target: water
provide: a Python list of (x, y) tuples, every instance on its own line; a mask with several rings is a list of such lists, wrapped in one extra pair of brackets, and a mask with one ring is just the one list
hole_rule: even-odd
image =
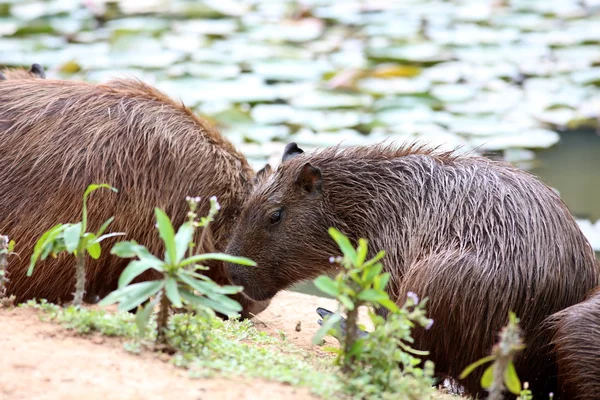
[(570, 131), (561, 135), (561, 142), (549, 149), (537, 152), (534, 167), (529, 171), (541, 178), (546, 183), (559, 191), (563, 200), (567, 205), (574, 216), (578, 218), (594, 221), (600, 219), (600, 137), (593, 131)]

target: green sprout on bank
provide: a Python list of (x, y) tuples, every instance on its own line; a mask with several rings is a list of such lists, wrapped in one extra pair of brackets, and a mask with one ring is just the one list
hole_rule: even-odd
[[(340, 264), (343, 268), (334, 279), (327, 276), (320, 276), (313, 282), (321, 291), (332, 296), (338, 300), (338, 311), (324, 319), (322, 326), (313, 339), (313, 343), (317, 344), (330, 332), (340, 340), (341, 348), (328, 349), (337, 354), (336, 362), (340, 365), (347, 379), (347, 392), (358, 393), (362, 399), (385, 398), (401, 395), (405, 398), (419, 399), (433, 392), (433, 362), (426, 361), (423, 368), (417, 367), (422, 361), (411, 354), (423, 356), (429, 354), (409, 347), (409, 343), (414, 343), (410, 333), (417, 324), (427, 329), (431, 327), (433, 321), (425, 316), (426, 299), (420, 301), (414, 293), (409, 293), (406, 303), (400, 308), (390, 298), (385, 290), (391, 275), (383, 270), (383, 266), (380, 261), (386, 253), (381, 250), (373, 259), (367, 260), (368, 247), (366, 239), (360, 239), (355, 250), (348, 238), (334, 228), (330, 228), (329, 233), (341, 249), (343, 256), (330, 260)], [(374, 307), (382, 307), (388, 310), (388, 320), (371, 311), (369, 315), (374, 327), (373, 331), (368, 334), (361, 330), (358, 323), (358, 311), (361, 306)], [(341, 316), (342, 312), (346, 314), (346, 321)]]
[(7, 272), (8, 262), (8, 256), (12, 254), (16, 243), (12, 240), (10, 242), (7, 236), (0, 235), (0, 300), (6, 296), (6, 285), (8, 282)]
[[(188, 221), (182, 224), (176, 234), (168, 216), (159, 208), (154, 209), (159, 235), (165, 246), (164, 261), (152, 255), (147, 248), (133, 241), (118, 242), (112, 249), (110, 253), (123, 258), (136, 258), (123, 270), (118, 283), (118, 289), (110, 294), (98, 304), (104, 306), (119, 302), (119, 311), (126, 311), (138, 307), (136, 318), (141, 337), (145, 332), (152, 312), (158, 303), (159, 307), (157, 319), (157, 344), (166, 344), (166, 331), (171, 305), (178, 308), (185, 307), (192, 309), (213, 310), (228, 316), (236, 316), (242, 309), (241, 304), (227, 296), (241, 292), (242, 286), (222, 286), (197, 271), (209, 269), (199, 263), (215, 260), (250, 266), (256, 266), (254, 262), (246, 258), (232, 256), (220, 253), (207, 253), (193, 255), (192, 251), (194, 234), (198, 226), (204, 228), (200, 239), (220, 208), (214, 196), (211, 200), (211, 210), (207, 216), (197, 223), (195, 209), (198, 199), (192, 201), (188, 198), (191, 208)], [(161, 279), (130, 284), (136, 277), (149, 270), (153, 270), (163, 275)], [(145, 306), (140, 306), (147, 301)]]
[(515, 395), (520, 395), (520, 399), (531, 399), (531, 393), (527, 387), (527, 383), (522, 387), (513, 362), (515, 355), (521, 351), (525, 347), (521, 336), (521, 332), (518, 324), (519, 320), (513, 312), (510, 312), (508, 325), (504, 327), (500, 333), (500, 338), (498, 342), (494, 347), (491, 355), (483, 358), (471, 364), (464, 369), (459, 378), (464, 379), (477, 368), (487, 363), (492, 362), (486, 369), (481, 378), (481, 386), (489, 392), (488, 399), (493, 400), (503, 399), (503, 393), (505, 388)]
[(107, 238), (122, 235), (125, 233), (115, 233), (103, 234), (114, 219), (114, 216), (105, 221), (96, 233), (87, 232), (87, 200), (90, 194), (96, 190), (104, 188), (117, 192), (117, 189), (107, 184), (92, 184), (88, 186), (83, 195), (82, 219), (79, 223), (58, 224), (46, 231), (39, 239), (35, 245), (33, 253), (31, 257), (30, 266), (27, 272), (27, 276), (31, 276), (38, 259), (44, 260), (51, 254), (54, 258), (59, 253), (65, 251), (76, 256), (76, 283), (73, 304), (78, 307), (82, 304), (85, 291), (85, 257), (87, 252), (93, 259), (98, 259), (101, 254), (101, 248), (100, 243)]

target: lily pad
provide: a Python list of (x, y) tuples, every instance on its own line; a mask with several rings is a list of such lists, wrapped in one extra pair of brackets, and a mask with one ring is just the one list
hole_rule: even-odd
[(225, 36), (233, 35), (238, 29), (238, 24), (236, 20), (230, 19), (195, 19), (197, 20), (179, 21), (173, 22), (173, 28), (175, 32), (180, 32), (188, 34), (192, 33), (198, 35)]
[(373, 100), (372, 96), (366, 95), (336, 94), (324, 91), (313, 91), (291, 99), (290, 104), (293, 106), (301, 108), (326, 109), (345, 108), (357, 108), (368, 107), (372, 104)]
[(575, 72), (571, 74), (571, 78), (576, 84), (585, 85), (593, 85), (600, 86), (600, 67), (594, 67), (596, 68), (591, 68), (587, 70)]
[(552, 146), (559, 142), (560, 138), (556, 132), (543, 129), (534, 129), (530, 130), (508, 134), (487, 138), (480, 137), (478, 138), (470, 138), (470, 144), (483, 150), (495, 151), (511, 148), (547, 148)]
[(417, 45), (389, 46), (378, 48), (369, 48), (367, 51), (367, 55), (372, 59), (378, 61), (394, 61), (404, 63), (424, 63), (426, 64), (437, 63), (450, 60), (452, 56), (451, 52), (433, 43), (423, 43)]
[(431, 86), (431, 82), (426, 79), (417, 77), (418, 78), (406, 78), (382, 79), (376, 78), (368, 78), (360, 81), (357, 85), (359, 89), (365, 92), (378, 95), (410, 94), (422, 94), (427, 92)]
[(280, 61), (258, 62), (251, 65), (255, 74), (269, 80), (280, 81), (289, 81), (312, 80), (320, 78), (322, 74), (332, 68), (329, 63), (322, 61), (300, 60), (284, 60)]
[(292, 120), (294, 117), (295, 110), (291, 106), (282, 104), (259, 104), (252, 108), (251, 113), (252, 118), (259, 124), (279, 124), (286, 123)]

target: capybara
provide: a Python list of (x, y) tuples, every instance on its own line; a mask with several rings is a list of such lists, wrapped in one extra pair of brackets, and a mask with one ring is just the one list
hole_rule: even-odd
[(42, 79), (46, 79), (45, 69), (40, 65), (34, 62), (29, 70), (21, 68), (7, 69), (0, 71), (0, 81), (4, 80), (27, 79), (36, 79), (34, 78)]
[(569, 307), (553, 315), (549, 319), (555, 329), (555, 333), (552, 342), (554, 346), (558, 369), (558, 379), (561, 398), (581, 400), (596, 399), (600, 398), (600, 286), (590, 293), (586, 300), (578, 304)]
[[(556, 392), (555, 365), (547, 350), (552, 334), (540, 328), (541, 322), (550, 315), (583, 300), (587, 292), (600, 282), (600, 272), (592, 248), (557, 194), (530, 174), (505, 163), (473, 155), (460, 155), (415, 145), (395, 147), (390, 145), (324, 149), (308, 154), (291, 142), (285, 149), (282, 164), (269, 176), (263, 177), (250, 195), (236, 224), (227, 249), (228, 254), (249, 257), (258, 263), (257, 268), (247, 269), (226, 265), (231, 281), (245, 287), (244, 293), (253, 300), (267, 300), (294, 283), (324, 274), (335, 274), (337, 267), (329, 262), (330, 257), (342, 254), (328, 234), (329, 226), (342, 230), (355, 244), (359, 238), (368, 238), (370, 256), (385, 249), (384, 269), (392, 274), (388, 290), (392, 299), (403, 305), (409, 290), (428, 299), (428, 314), (435, 322), (429, 331), (417, 327), (414, 332), (415, 348), (429, 351), (439, 376), (456, 380), (465, 367), (490, 353), (499, 331), (508, 321), (509, 310), (516, 313), (525, 332), (527, 347), (515, 362), (521, 380), (529, 382), (534, 393)], [(483, 367), (459, 382), (469, 394), (486, 396), (479, 383)]]
[[(74, 256), (62, 254), (56, 259), (49, 259), (37, 265), (31, 277), (25, 277), (34, 244), (44, 231), (56, 224), (81, 221), (82, 194), (90, 183), (107, 183), (117, 188), (120, 192), (98, 191), (89, 196), (89, 230), (97, 230), (105, 220), (114, 216), (110, 231), (127, 233), (125, 237), (113, 238), (103, 243), (103, 254), (98, 261), (87, 259), (86, 302), (101, 298), (116, 288), (120, 273), (131, 260), (110, 255), (109, 250), (117, 240), (131, 239), (145, 245), (155, 254), (162, 256), (163, 246), (155, 226), (154, 207), (160, 207), (171, 217), (176, 228), (187, 219), (188, 209), (185, 196), (200, 196), (202, 200), (197, 213), (201, 216), (208, 213), (210, 196), (216, 196), (222, 207), (199, 251), (223, 251), (234, 222), (253, 183), (254, 173), (244, 157), (222, 136), (183, 105), (175, 102), (162, 93), (137, 80), (117, 80), (99, 85), (82, 82), (31, 79), (27, 80), (5, 80), (0, 86), (0, 231), (16, 241), (15, 251), (21, 256), (10, 258), (8, 291), (20, 302), (32, 298), (44, 298), (52, 302), (70, 301), (74, 290)], [(269, 302), (255, 303), (240, 295), (234, 297), (244, 305), (243, 317), (261, 312)], [(214, 263), (206, 274), (220, 284), (229, 283), (221, 263)], [(141, 279), (154, 278), (153, 273), (147, 273)]]

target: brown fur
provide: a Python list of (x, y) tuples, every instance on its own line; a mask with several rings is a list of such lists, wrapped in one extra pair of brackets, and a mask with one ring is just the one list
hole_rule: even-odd
[[(417, 146), (400, 147), (371, 146), (343, 149), (329, 148), (310, 154), (298, 154), (284, 161), (271, 177), (261, 179), (249, 198), (237, 223), (227, 250), (230, 254), (250, 257), (259, 264), (251, 270), (227, 265), (231, 280), (245, 286), (245, 294), (258, 301), (272, 298), (277, 292), (297, 282), (336, 271), (327, 259), (340, 252), (326, 230), (333, 225), (355, 240), (362, 237), (369, 239), (371, 257), (378, 250), (385, 249), (384, 267), (392, 276), (388, 292), (399, 304), (404, 303), (408, 290), (429, 298), (428, 315), (435, 320), (432, 330), (415, 329), (415, 348), (428, 350), (441, 377), (456, 378), (467, 365), (489, 354), (501, 327), (507, 323), (509, 311), (514, 311), (521, 319), (526, 338), (527, 348), (516, 363), (519, 376), (530, 384), (536, 394), (555, 390), (554, 365), (547, 352), (550, 334), (540, 329), (540, 323), (549, 315), (581, 301), (587, 292), (600, 282), (598, 265), (591, 247), (557, 194), (532, 176), (509, 165), (479, 157), (444, 153)], [(482, 368), (460, 383), (472, 394), (484, 395), (479, 382)], [(282, 212), (280, 221), (276, 223), (277, 211)]]
[(46, 77), (44, 69), (38, 64), (32, 64), (29, 70), (22, 68), (8, 68), (0, 71), (0, 80), (9, 80), (32, 79), (45, 79)]
[[(202, 196), (199, 215), (205, 215), (209, 208), (209, 197), (215, 195), (222, 206), (202, 251), (223, 251), (232, 226), (240, 211), (242, 201), (249, 192), (254, 174), (245, 159), (225, 138), (186, 108), (149, 86), (134, 80), (117, 80), (104, 85), (52, 80), (6, 80), (0, 87), (0, 231), (15, 240), (20, 258), (13, 257), (8, 269), (10, 281), (7, 289), (21, 301), (33, 298), (45, 298), (53, 302), (70, 301), (74, 287), (73, 256), (62, 255), (39, 264), (30, 278), (25, 275), (34, 244), (43, 232), (55, 224), (80, 221), (82, 191), (91, 183), (108, 183), (120, 190), (117, 194), (102, 190), (92, 193), (89, 202), (89, 230), (96, 230), (108, 217), (115, 216), (110, 231), (127, 233), (126, 239), (133, 239), (147, 246), (153, 254), (162, 255), (162, 243), (155, 228), (154, 207), (161, 207), (172, 219), (176, 228), (187, 219), (186, 196)], [(118, 277), (129, 261), (110, 255), (109, 250), (121, 237), (103, 242), (103, 255), (99, 261), (88, 260), (86, 295), (87, 302), (104, 296), (116, 288)], [(236, 298), (245, 304), (245, 314), (259, 312), (267, 305), (251, 302), (240, 295)], [(227, 281), (220, 263), (213, 265), (207, 275), (222, 284)], [(152, 278), (148, 272), (143, 279)]]
[(567, 308), (555, 314), (549, 319), (556, 331), (552, 342), (555, 348), (557, 361), (560, 387), (562, 398), (581, 400), (600, 398), (600, 286), (590, 293), (585, 301)]

